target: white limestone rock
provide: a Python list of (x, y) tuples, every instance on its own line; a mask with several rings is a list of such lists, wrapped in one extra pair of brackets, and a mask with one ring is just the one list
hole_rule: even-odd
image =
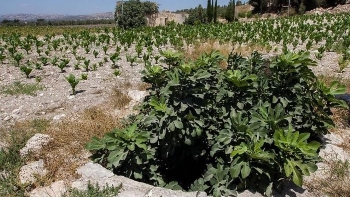
[(36, 134), (28, 140), (25, 146), (20, 151), (20, 155), (23, 157), (27, 155), (28, 153), (33, 152), (33, 153), (38, 152), (41, 148), (52, 140), (52, 139), (49, 135), (43, 134)]
[(141, 102), (147, 95), (148, 93), (145, 91), (134, 90), (130, 90), (129, 92), (128, 90), (128, 96), (133, 100), (138, 101), (136, 102)]
[(36, 181), (36, 178), (37, 176), (42, 177), (46, 175), (47, 174), (47, 170), (44, 167), (44, 161), (41, 159), (38, 161), (33, 162), (21, 167), (19, 174), (19, 178), (21, 183), (23, 184), (28, 183), (32, 183)]
[(50, 186), (46, 187), (37, 188), (30, 192), (29, 196), (32, 197), (60, 197), (67, 192), (67, 187), (64, 181), (60, 180), (62, 181), (57, 181), (51, 184)]

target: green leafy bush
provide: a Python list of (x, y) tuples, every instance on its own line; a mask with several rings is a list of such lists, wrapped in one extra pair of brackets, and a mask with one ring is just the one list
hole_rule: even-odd
[(95, 138), (86, 147), (95, 152), (93, 159), (111, 169), (117, 174), (158, 186), (193, 191), (204, 191), (215, 196), (227, 196), (248, 188), (270, 195), (273, 188), (279, 186), (282, 182), (291, 180), (300, 187), (303, 183), (302, 176), (308, 175), (317, 169), (318, 151), (321, 142), (320, 137), (332, 124), (330, 107), (347, 107), (345, 103), (336, 99), (334, 95), (345, 91), (345, 87), (334, 81), (330, 88), (321, 83), (308, 67), (315, 65), (307, 53), (287, 53), (271, 60), (264, 60), (259, 53), (253, 53), (249, 59), (232, 54), (228, 57), (228, 66), (225, 70), (219, 66), (223, 56), (216, 51), (201, 55), (196, 61), (187, 63), (176, 63), (166, 68), (159, 66), (147, 66), (143, 73), (143, 81), (151, 84), (149, 96), (145, 98), (138, 116), (134, 118), (132, 125), (122, 129), (114, 130), (101, 139)]

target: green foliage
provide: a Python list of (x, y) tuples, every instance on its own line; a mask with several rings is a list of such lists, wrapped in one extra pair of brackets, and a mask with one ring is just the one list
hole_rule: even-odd
[(207, 18), (209, 23), (212, 22), (213, 18), (213, 14), (214, 16), (213, 11), (213, 7), (212, 0), (208, 0), (207, 3), (207, 10), (206, 8), (207, 14)]
[(217, 0), (215, 0), (214, 10), (213, 17), (213, 22), (216, 23), (217, 22), (218, 12), (217, 10), (218, 8)]
[(68, 65), (70, 60), (68, 59), (61, 59), (61, 62), (57, 65), (60, 69), (61, 73), (62, 73), (66, 70), (64, 70), (67, 66)]
[[(25, 197), (25, 185), (20, 184), (18, 177), (19, 170), (25, 163), (25, 158), (20, 157), (20, 151), (24, 146), (29, 138), (33, 135), (32, 132), (28, 132), (28, 130), (14, 129), (10, 129), (10, 133), (8, 130), (5, 134), (3, 130), (0, 131), (3, 138), (7, 136), (12, 136), (8, 142), (9, 146), (4, 149), (0, 149), (0, 172), (2, 172), (0, 175), (0, 196), (16, 196)], [(38, 131), (35, 127), (33, 124), (33, 130)]]
[(31, 66), (27, 66), (23, 65), (25, 66), (20, 66), (20, 70), (26, 75), (26, 78), (29, 78), (29, 76), (33, 69)]
[(16, 66), (19, 67), (20, 62), (23, 58), (23, 54), (21, 53), (16, 53), (16, 55), (15, 53), (13, 57), (16, 63)]
[(164, 51), (160, 51), (160, 53), (164, 58), (163, 62), (166, 63), (169, 67), (172, 66), (178, 66), (180, 65), (182, 61), (182, 56), (184, 56), (180, 53), (172, 50), (166, 50)]
[(113, 63), (112, 67), (117, 68), (118, 66), (117, 65), (117, 61), (121, 59), (120, 56), (121, 55), (117, 52), (115, 53), (113, 53), (110, 57), (110, 59)]
[[(320, 82), (308, 67), (315, 65), (306, 52), (284, 54), (272, 60), (264, 60), (259, 53), (253, 53), (250, 58), (244, 58), (236, 54), (229, 54), (227, 70), (220, 68), (219, 64), (223, 57), (216, 51), (202, 55), (194, 62), (170, 64), (169, 69), (148, 65), (143, 72), (143, 81), (151, 84), (150, 95), (146, 97), (141, 107), (140, 114), (134, 119), (132, 124), (123, 129), (116, 129), (100, 139), (94, 138), (86, 147), (95, 152), (93, 159), (113, 170), (118, 174), (159, 186), (195, 191), (205, 191), (216, 196), (234, 195), (238, 191), (249, 188), (271, 196), (272, 187), (276, 187), (284, 181), (291, 180), (297, 185), (302, 186), (302, 176), (309, 175), (317, 169), (316, 163), (319, 159), (317, 152), (320, 146), (320, 134), (325, 134), (332, 123), (330, 107), (347, 107), (343, 101), (335, 99), (334, 95), (345, 91), (345, 87), (334, 81), (329, 88)], [(174, 56), (172, 52), (163, 52), (164, 55)]]
[(113, 74), (117, 77), (121, 75), (121, 74), (120, 70), (116, 69), (113, 71)]
[(76, 93), (75, 88), (77, 84), (78, 86), (79, 80), (80, 79), (78, 79), (72, 74), (68, 75), (70, 76), (65, 76), (65, 78), (67, 81), (71, 86), (72, 90), (72, 94), (75, 95)]
[(199, 6), (189, 12), (189, 16), (185, 19), (184, 24), (191, 25), (199, 24), (204, 23), (206, 22), (207, 18), (204, 12), (204, 10), (202, 6), (200, 4)]
[(225, 15), (225, 19), (229, 22), (230, 22), (234, 21), (235, 17), (235, 0), (231, 0), (228, 5), (226, 9)]
[(117, 25), (122, 28), (125, 29), (136, 28), (144, 26), (147, 24), (146, 16), (158, 13), (158, 5), (149, 1), (143, 2), (139, 0), (131, 0), (129, 1), (121, 2), (117, 3), (117, 5), (115, 13), (115, 20), (117, 21)]
[(87, 80), (88, 79), (88, 75), (86, 73), (82, 73), (81, 76), (82, 81), (83, 80)]
[(122, 186), (121, 185), (117, 187), (112, 186), (108, 186), (101, 188), (100, 187), (98, 184), (94, 185), (89, 182), (86, 191), (82, 191), (77, 189), (72, 189), (64, 194), (63, 197), (97, 197), (95, 196), (102, 197), (112, 197), (117, 196), (118, 193)]

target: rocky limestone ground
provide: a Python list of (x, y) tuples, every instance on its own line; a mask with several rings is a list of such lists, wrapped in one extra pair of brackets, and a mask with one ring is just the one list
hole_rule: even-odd
[(327, 9), (321, 8), (317, 8), (313, 10), (306, 12), (306, 14), (322, 14), (326, 13), (331, 14), (341, 13), (350, 12), (350, 1), (348, 0), (346, 2), (346, 4), (342, 5), (338, 5), (335, 7), (325, 8)]
[[(115, 87), (122, 87), (123, 92), (131, 97), (131, 102), (121, 110), (110, 108), (105, 109), (115, 117), (124, 117), (133, 112), (132, 107), (143, 99), (147, 94), (142, 87), (140, 72), (143, 68), (143, 63), (138, 62), (133, 67), (126, 60), (125, 53), (118, 62), (122, 74), (118, 77), (114, 76), (110, 61), (95, 71), (87, 72), (88, 80), (81, 80), (77, 86), (77, 94), (72, 96), (70, 86), (64, 77), (73, 72), (78, 78), (85, 71), (73, 69), (74, 60), (62, 74), (59, 69), (51, 65), (43, 66), (43, 70), (34, 70), (29, 80), (20, 72), (18, 67), (13, 66), (13, 62), (5, 61), (0, 67), (0, 87), (4, 88), (17, 81), (23, 83), (36, 83), (36, 76), (41, 78), (39, 84), (43, 85), (43, 89), (38, 91), (35, 95), (12, 95), (0, 94), (0, 125), (5, 128), (9, 128), (19, 121), (38, 119), (47, 119), (54, 125), (66, 120), (75, 120), (78, 114), (87, 109), (96, 106), (103, 106), (110, 98), (111, 93)], [(154, 187), (146, 184), (137, 182), (114, 174), (100, 165), (85, 161), (76, 171), (80, 178), (73, 180), (57, 180), (49, 186), (36, 188), (27, 194), (32, 197), (53, 196), (60, 196), (70, 188), (86, 189), (88, 182), (96, 183), (103, 187), (107, 184), (117, 186), (122, 183), (121, 193), (117, 196), (125, 197), (142, 196), (152, 197), (165, 196), (173, 196), (204, 197), (208, 195), (200, 192), (189, 193)], [(310, 68), (318, 75), (330, 75), (345, 79), (350, 79), (350, 71), (348, 67), (339, 73), (338, 58), (337, 53), (326, 52), (321, 60), (318, 60), (318, 66)], [(47, 172), (45, 162), (40, 159), (22, 167), (19, 174), (19, 178), (22, 183), (34, 182), (38, 176), (45, 176)], [(342, 149), (340, 144), (344, 143), (343, 137), (335, 134), (330, 134), (325, 137), (325, 144), (320, 154), (324, 156), (336, 153), (343, 160), (350, 160), (349, 153)], [(21, 155), (25, 156), (28, 152), (40, 152), (40, 149), (52, 139), (49, 135), (35, 134), (21, 151)], [(306, 188), (298, 188), (292, 184), (280, 194), (276, 192), (274, 196), (298, 196), (303, 197), (316, 196)], [(238, 195), (243, 197), (254, 196), (261, 196), (261, 194), (246, 191)], [(89, 54), (92, 63), (97, 63), (103, 57), (95, 58)], [(346, 128), (342, 131), (343, 135), (350, 135), (350, 129)], [(0, 148), (6, 147), (8, 142), (0, 140)], [(89, 154), (85, 154), (83, 158), (88, 161)], [(324, 164), (320, 162), (319, 167), (323, 168)], [(314, 173), (314, 177), (323, 173)], [(312, 181), (313, 176), (305, 181)], [(73, 59), (70, 53), (67, 57)], [(80, 54), (85, 53), (80, 50)]]

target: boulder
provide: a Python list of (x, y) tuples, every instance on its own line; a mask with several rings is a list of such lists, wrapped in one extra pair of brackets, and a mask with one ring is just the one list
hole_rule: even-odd
[(42, 177), (46, 175), (47, 173), (47, 171), (44, 167), (44, 161), (41, 159), (38, 161), (33, 162), (21, 167), (19, 174), (19, 179), (22, 184), (29, 183), (33, 183), (36, 181), (36, 177)]
[(23, 157), (27, 155), (27, 154), (31, 152), (35, 153), (39, 151), (42, 147), (43, 146), (47, 144), (48, 142), (52, 140), (52, 139), (49, 135), (41, 134), (36, 134), (28, 140), (25, 146), (20, 151), (20, 155)]
[(128, 95), (131, 99), (137, 101), (135, 102), (140, 102), (146, 97), (148, 93), (145, 91), (134, 90), (130, 90), (129, 92), (128, 90)]
[(60, 197), (67, 192), (67, 188), (64, 181), (57, 181), (53, 183), (52, 182), (51, 186), (45, 187), (37, 188), (30, 192), (29, 196), (32, 197), (51, 197), (55, 196), (56, 197)]
[(116, 186), (123, 185), (118, 196), (123, 197), (138, 197), (142, 196), (157, 197), (161, 196), (174, 197), (207, 197), (206, 193), (202, 192), (189, 192), (177, 191), (164, 188), (156, 187), (144, 183), (138, 182), (122, 176), (115, 175), (110, 171), (101, 166), (101, 165), (90, 162), (77, 169), (77, 173), (82, 177), (71, 184), (72, 187), (81, 190), (85, 190), (89, 182), (92, 184), (98, 184), (102, 188), (106, 186)]
[(344, 162), (347, 160), (350, 160), (350, 155), (343, 149), (335, 145), (331, 144), (326, 144), (324, 149), (321, 149), (320, 154), (319, 152), (320, 157), (325, 158), (330, 158), (328, 157), (334, 158), (340, 160)]

